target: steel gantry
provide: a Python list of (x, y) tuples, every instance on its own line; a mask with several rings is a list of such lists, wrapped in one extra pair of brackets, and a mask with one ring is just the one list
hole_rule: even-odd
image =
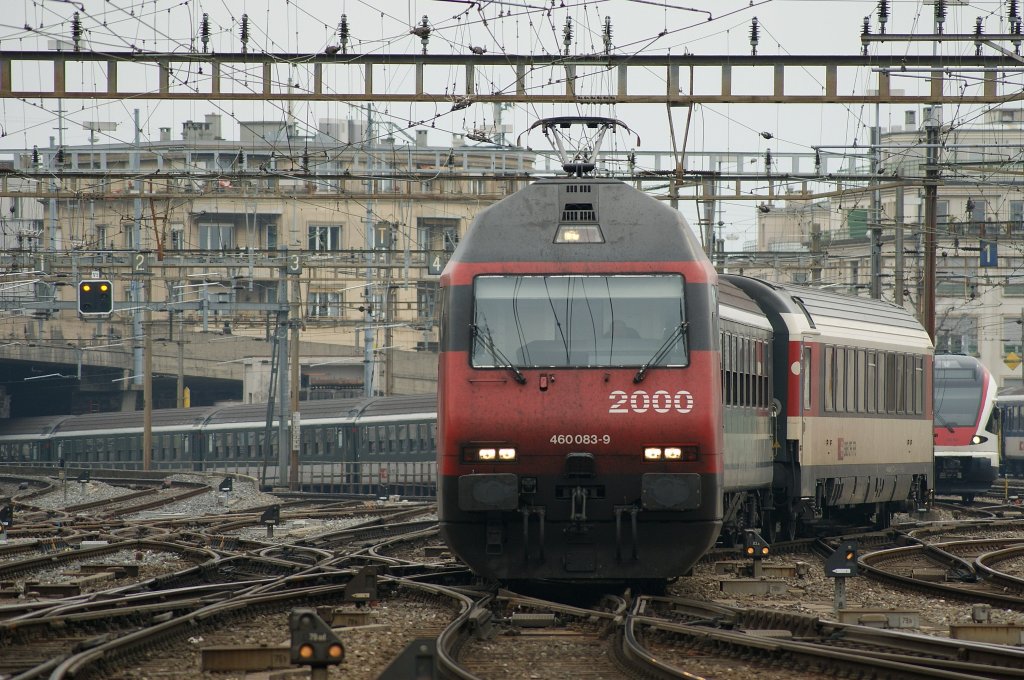
[[(455, 110), (477, 103), (658, 104), (673, 106), (727, 103), (826, 104), (942, 104), (999, 103), (1024, 99), (1019, 84), (1005, 80), (1006, 75), (1024, 69), (1019, 56), (1005, 49), (994, 55), (609, 55), (579, 56), (490, 54), (485, 55), (233, 53), (190, 53), (27, 51), (0, 51), (0, 98), (204, 100), (395, 102), (449, 103)], [(875, 80), (858, 94), (842, 86), (844, 72), (857, 72), (869, 68)], [(155, 87), (139, 89), (136, 77), (126, 84), (118, 67), (131, 64), (154, 76)], [(914, 93), (890, 86), (899, 77), (920, 79), (924, 73), (929, 85)], [(948, 86), (965, 72), (981, 84), (975, 93)], [(411, 70), (412, 79), (390, 78), (383, 86), (386, 70)], [(72, 68), (89, 87), (81, 89), (69, 87)], [(898, 40), (899, 36), (869, 36), (869, 40)], [(449, 72), (461, 68), (461, 76), (453, 83)], [(33, 77), (20, 77), (22, 64)], [(51, 83), (37, 74), (52, 73)], [(940, 36), (943, 41), (955, 41), (955, 36)]]

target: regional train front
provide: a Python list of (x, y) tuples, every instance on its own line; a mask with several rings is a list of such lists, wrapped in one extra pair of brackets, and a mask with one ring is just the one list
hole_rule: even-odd
[(934, 417), (935, 493), (941, 495), (959, 495), (965, 503), (973, 500), (976, 495), (988, 492), (997, 475), (999, 464), (999, 451), (997, 427), (993, 416), (997, 386), (993, 376), (981, 362), (973, 357), (962, 355), (936, 355), (934, 366)]
[(581, 177), (539, 181), (482, 212), (475, 220), (442, 275), (443, 302), (439, 372), (439, 512), (442, 535), (454, 552), (479, 575), (504, 580), (602, 581), (661, 580), (685, 574), (714, 543), (722, 520), (722, 416), (715, 273), (679, 213), (619, 181)]

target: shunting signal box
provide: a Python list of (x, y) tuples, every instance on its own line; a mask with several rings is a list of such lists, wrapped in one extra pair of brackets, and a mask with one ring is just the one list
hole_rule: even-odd
[(290, 650), (290, 660), (292, 664), (307, 665), (322, 669), (329, 665), (339, 665), (344, 659), (344, 648), (340, 640), (326, 623), (310, 608), (298, 608), (291, 611), (289, 617), (289, 627), (291, 635)]
[(79, 313), (85, 316), (106, 316), (111, 314), (113, 310), (113, 288), (111, 280), (101, 279), (89, 279), (78, 282), (78, 307)]
[(856, 576), (858, 572), (857, 553), (857, 546), (855, 542), (850, 541), (846, 541), (826, 560), (825, 565), (826, 575), (830, 577), (842, 578), (847, 577)]
[(769, 546), (767, 542), (759, 533), (753, 530), (746, 530), (745, 535), (744, 548), (744, 552), (747, 557), (758, 560), (768, 557), (770, 552)]

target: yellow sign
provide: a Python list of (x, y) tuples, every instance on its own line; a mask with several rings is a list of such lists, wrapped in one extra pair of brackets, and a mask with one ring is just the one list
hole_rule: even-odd
[(190, 408), (190, 390), (187, 386), (183, 390), (183, 408)]
[(1022, 360), (1020, 356), (1014, 352), (1010, 352), (1004, 359), (1004, 363), (1010, 370), (1014, 370), (1020, 365)]

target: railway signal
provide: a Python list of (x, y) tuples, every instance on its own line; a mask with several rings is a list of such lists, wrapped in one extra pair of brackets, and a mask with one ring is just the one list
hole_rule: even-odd
[(7, 530), (13, 523), (13, 505), (5, 505), (0, 508), (0, 541), (6, 542), (7, 538)]
[(845, 541), (826, 561), (825, 566), (827, 576), (831, 577), (842, 578), (858, 575), (857, 552), (857, 546), (855, 542), (851, 541)]
[(857, 557), (858, 553), (856, 541), (845, 541), (827, 559), (825, 563), (826, 576), (835, 578), (835, 611), (845, 608), (845, 578), (858, 575)]
[(749, 529), (745, 531), (744, 550), (744, 554), (753, 560), (753, 577), (758, 579), (761, 575), (761, 560), (769, 556), (770, 550), (768, 543), (765, 540), (758, 532)]
[(280, 524), (280, 505), (273, 505), (263, 512), (260, 520), (267, 528), (267, 537), (272, 538), (274, 534), (274, 526)]
[(405, 650), (387, 667), (379, 677), (379, 680), (405, 680), (409, 679), (422, 680), (432, 680), (437, 677), (436, 654), (436, 638), (418, 638), (407, 646)]
[(78, 307), (79, 313), (85, 316), (106, 316), (111, 314), (113, 310), (113, 289), (111, 280), (101, 279), (87, 279), (79, 282), (78, 287)]
[(289, 616), (289, 627), (291, 635), (290, 658), (292, 664), (312, 666), (312, 678), (327, 678), (326, 666), (340, 664), (344, 658), (344, 648), (340, 640), (326, 623), (310, 608), (299, 608), (292, 610)]

